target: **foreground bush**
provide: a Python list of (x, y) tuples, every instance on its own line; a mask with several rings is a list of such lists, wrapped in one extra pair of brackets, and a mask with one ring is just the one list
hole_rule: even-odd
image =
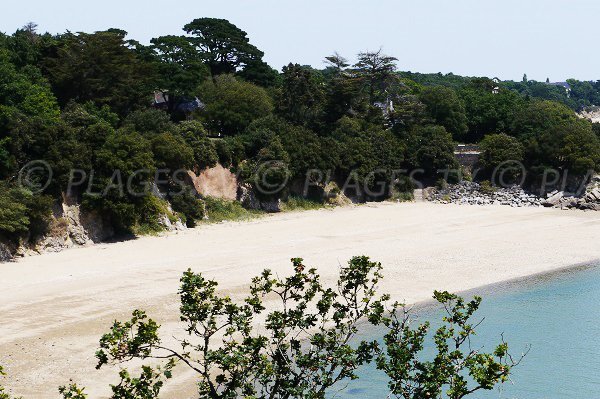
[[(382, 265), (363, 256), (353, 258), (341, 269), (337, 283), (332, 287), (324, 286), (316, 269), (306, 267), (301, 259), (292, 259), (293, 272), (287, 277), (279, 277), (269, 270), (252, 279), (249, 297), (238, 303), (218, 292), (218, 283), (190, 270), (186, 271), (181, 279), (181, 321), (185, 323), (185, 337), (178, 348), (162, 345), (159, 325), (140, 310), (135, 310), (130, 321), (115, 321), (109, 332), (101, 337), (97, 368), (112, 364), (125, 364), (132, 360), (160, 359), (165, 363), (156, 367), (142, 366), (138, 377), (123, 367), (119, 373), (120, 383), (111, 387), (113, 399), (157, 399), (165, 381), (171, 377), (176, 363), (189, 368), (197, 374), (198, 397), (204, 399), (324, 398), (332, 386), (358, 378), (357, 369), (372, 361), (389, 377), (390, 397), (409, 399), (436, 398), (461, 399), (480, 390), (490, 390), (508, 379), (514, 366), (518, 364), (508, 353), (508, 346), (503, 339), (491, 354), (471, 349), (470, 340), (479, 324), (471, 321), (482, 300), (476, 297), (470, 303), (448, 292), (435, 292), (434, 298), (445, 308), (444, 324), (432, 335), (436, 355), (430, 360), (423, 360), (423, 350), (429, 337), (429, 323), (413, 327), (413, 320), (406, 308), (397, 303), (387, 307), (389, 296), (376, 293), (381, 277)], [(357, 341), (359, 322), (386, 327), (383, 343), (373, 340)], [(72, 383), (59, 389), (64, 399), (86, 399), (85, 391)], [(10, 398), (0, 386), (0, 399)]]

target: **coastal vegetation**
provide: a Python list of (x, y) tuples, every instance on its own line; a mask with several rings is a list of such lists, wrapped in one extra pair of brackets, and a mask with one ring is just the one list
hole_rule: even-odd
[[(268, 269), (251, 280), (249, 295), (240, 302), (220, 293), (218, 283), (190, 270), (183, 274), (179, 291), (181, 320), (184, 326), (179, 348), (162, 343), (160, 325), (143, 310), (135, 310), (129, 320), (115, 322), (99, 341), (97, 368), (120, 365), (120, 382), (111, 386), (112, 399), (158, 399), (165, 382), (180, 370), (176, 366), (190, 369), (197, 378), (198, 397), (215, 399), (236, 398), (324, 398), (330, 390), (356, 378), (362, 366), (372, 363), (388, 376), (390, 397), (407, 399), (426, 398), (463, 398), (481, 390), (490, 390), (508, 380), (513, 368), (523, 358), (513, 359), (503, 338), (490, 353), (471, 347), (471, 339), (481, 322), (474, 319), (482, 298), (475, 297), (470, 302), (447, 292), (435, 292), (434, 298), (445, 311), (442, 325), (433, 332), (429, 323), (418, 323), (404, 304), (390, 303), (389, 295), (380, 293), (377, 287), (382, 277), (382, 264), (358, 255), (341, 268), (335, 286), (325, 286), (317, 270), (306, 266), (301, 258), (292, 259), (292, 272), (283, 277)], [(358, 339), (359, 326), (364, 329), (368, 324), (385, 328), (384, 341)], [(65, 399), (85, 399), (85, 389), (72, 382), (58, 390)], [(432, 355), (423, 351), (427, 348), (436, 348)]]
[[(10, 35), (0, 35), (0, 239), (16, 242), (42, 236), (51, 228), (52, 205), (64, 201), (81, 204), (82, 210), (103, 219), (118, 234), (153, 232), (164, 227), (158, 221), (166, 216), (193, 226), (207, 216), (206, 209), (219, 207), (200, 197), (186, 180), (187, 170), (199, 172), (218, 163), (234, 171), (241, 181), (255, 191), (259, 202), (305, 197), (324, 203), (322, 194), (297, 192), (299, 180), (322, 189), (330, 180), (347, 188), (343, 193), (358, 201), (410, 198), (415, 178), (408, 178), (410, 171), (418, 171), (418, 180), (430, 185), (441, 179), (457, 181), (462, 173), (454, 155), (455, 143), (482, 143), (485, 179), (506, 160), (520, 161), (530, 172), (527, 183), (536, 181), (549, 168), (578, 178), (600, 167), (600, 129), (575, 114), (581, 107), (600, 104), (600, 83), (569, 80), (568, 87), (535, 81), (503, 82), (488, 78), (397, 71), (403, 62), (378, 50), (361, 53), (353, 63), (337, 53), (325, 57), (323, 69), (291, 63), (278, 72), (263, 61), (263, 52), (253, 45), (245, 32), (224, 19), (199, 18), (184, 26), (184, 34), (155, 37), (148, 45), (135, 41), (119, 28), (90, 33), (40, 33), (32, 23)], [(45, 168), (26, 169), (41, 160)], [(320, 171), (321, 178), (308, 178), (314, 170)], [(211, 216), (220, 221), (229, 211)], [(398, 176), (397, 170), (407, 171), (407, 176)], [(265, 184), (278, 190), (265, 190)]]

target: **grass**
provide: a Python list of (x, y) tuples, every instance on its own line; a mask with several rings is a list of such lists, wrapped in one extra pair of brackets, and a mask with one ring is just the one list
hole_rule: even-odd
[(225, 221), (245, 221), (257, 218), (265, 214), (263, 211), (245, 209), (239, 202), (211, 197), (204, 198), (206, 208), (206, 212), (208, 216), (208, 220), (201, 221), (201, 223), (217, 223)]
[(282, 204), (282, 211), (287, 212), (293, 211), (308, 210), (313, 210), (322, 209), (328, 206), (321, 202), (316, 201), (294, 196), (290, 196), (288, 200)]

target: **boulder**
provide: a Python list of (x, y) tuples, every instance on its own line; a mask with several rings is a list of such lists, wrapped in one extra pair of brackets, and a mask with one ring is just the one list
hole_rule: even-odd
[(241, 203), (244, 208), (254, 210), (258, 210), (262, 209), (261, 204), (256, 195), (251, 185), (247, 183), (243, 183), (238, 186), (237, 193), (237, 200)]
[(542, 202), (542, 205), (546, 207), (554, 207), (560, 204), (564, 196), (564, 192), (556, 192), (556, 193), (548, 198)]

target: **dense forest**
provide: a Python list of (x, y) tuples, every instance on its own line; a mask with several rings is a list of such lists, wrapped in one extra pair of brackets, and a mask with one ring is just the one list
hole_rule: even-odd
[[(600, 82), (569, 81), (562, 85), (527, 80), (516, 82), (478, 77), (400, 72), (402, 60), (377, 51), (360, 53), (354, 65), (337, 53), (325, 57), (322, 69), (291, 63), (278, 72), (263, 61), (263, 52), (252, 44), (244, 31), (223, 19), (199, 18), (182, 27), (184, 34), (153, 38), (148, 45), (127, 38), (127, 32), (117, 29), (91, 33), (41, 34), (31, 23), (11, 35), (0, 35), (0, 236), (15, 240), (43, 235), (47, 232), (53, 203), (72, 198), (85, 209), (108, 218), (118, 232), (135, 233), (159, 228), (157, 218), (168, 205), (190, 225), (203, 216), (203, 203), (178, 172), (184, 170), (200, 171), (219, 163), (234, 170), (249, 186), (266, 181), (274, 186), (283, 181), (283, 190), (258, 195), (286, 197), (295, 181), (304, 179), (310, 170), (329, 171), (335, 182), (360, 181), (354, 193), (358, 198), (378, 200), (413, 189), (411, 180), (397, 176), (397, 170), (420, 170), (420, 180), (435, 183), (441, 176), (456, 180), (461, 171), (454, 154), (456, 143), (480, 143), (484, 176), (507, 159), (522, 162), (535, 177), (549, 168), (581, 176), (600, 166), (600, 128), (578, 117), (575, 111), (587, 106), (600, 105)], [(52, 179), (40, 191), (18, 185), (23, 166), (41, 159), (52, 169)], [(362, 188), (385, 186), (382, 195), (368, 196)], [(149, 185), (165, 195), (159, 196), (145, 188)], [(440, 175), (444, 169), (459, 172)], [(122, 190), (124, 182), (135, 189)], [(268, 173), (260, 166), (269, 163)]]

